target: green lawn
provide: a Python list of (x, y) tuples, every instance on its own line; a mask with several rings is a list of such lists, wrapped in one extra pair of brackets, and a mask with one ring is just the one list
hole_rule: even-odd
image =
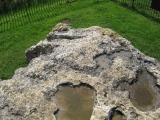
[(66, 6), (62, 5), (55, 10), (54, 9), (52, 14), (55, 12), (60, 12), (61, 14), (56, 17), (52, 15), (47, 18), (33, 23), (27, 24), (18, 28), (0, 33), (0, 78), (5, 79), (11, 78), (16, 68), (28, 66), (25, 59), (25, 50), (31, 46), (44, 39), (47, 34), (51, 30), (53, 26), (65, 19), (71, 20), (71, 26), (75, 28), (83, 28), (93, 26), (98, 26), (110, 28), (114, 30), (122, 36), (126, 38), (131, 41), (134, 46), (141, 50), (145, 54), (155, 58), (160, 61), (160, 32), (159, 34), (160, 28), (160, 24), (137, 13), (132, 10), (128, 9), (108, 0), (100, 0), (97, 2), (95, 2), (99, 0), (78, 0), (78, 1)]

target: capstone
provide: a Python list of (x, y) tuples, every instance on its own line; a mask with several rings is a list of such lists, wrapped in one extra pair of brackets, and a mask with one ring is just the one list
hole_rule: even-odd
[(9, 119), (16, 120), (56, 120), (56, 116), (61, 109), (54, 101), (55, 97), (60, 85), (66, 84), (69, 86), (77, 86), (84, 84), (90, 86), (95, 93), (93, 97), (94, 101), (90, 120), (113, 120), (117, 119), (130, 120), (156, 120), (160, 119), (160, 102), (160, 63), (155, 59), (147, 56), (134, 47), (130, 42), (111, 29), (94, 26), (87, 28), (74, 29), (64, 23), (60, 23), (47, 35), (46, 39), (31, 47), (26, 50), (26, 59), (28, 62), (28, 66), (24, 68), (20, 68), (16, 70), (14, 76), (9, 80), (0, 81), (0, 120), (5, 120)]

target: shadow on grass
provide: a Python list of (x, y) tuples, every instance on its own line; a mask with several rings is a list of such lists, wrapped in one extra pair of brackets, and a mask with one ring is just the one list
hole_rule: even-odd
[[(111, 0), (111, 1), (116, 3), (117, 4), (130, 10), (137, 13), (138, 14), (142, 15), (149, 19), (158, 23), (160, 23), (160, 17), (159, 19), (152, 16), (144, 12), (138, 10), (134, 7), (126, 3), (119, 2), (116, 0)], [(160, 14), (160, 13), (159, 12), (159, 14)]]

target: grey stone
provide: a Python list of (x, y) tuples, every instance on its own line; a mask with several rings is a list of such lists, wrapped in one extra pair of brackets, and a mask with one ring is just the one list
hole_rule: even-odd
[[(143, 119), (151, 120), (160, 119), (160, 107), (159, 109), (160, 101), (160, 66), (159, 62), (155, 59), (145, 55), (137, 49), (127, 40), (119, 35), (113, 30), (96, 26), (86, 28), (74, 29), (63, 23), (58, 23), (49, 34), (46, 39), (31, 47), (26, 52), (26, 58), (29, 63), (27, 67), (17, 69), (12, 79), (8, 80), (0, 81), (0, 119), (5, 120), (9, 119), (16, 120), (56, 120), (55, 113), (58, 113), (58, 107), (52, 100), (54, 97), (59, 85), (66, 84), (76, 86), (83, 83), (89, 85), (95, 90), (96, 94), (94, 97), (94, 103), (92, 115), (90, 119), (93, 120), (103, 120), (108, 118), (111, 119), (115, 115), (119, 115), (125, 120), (145, 120)], [(144, 90), (144, 94), (141, 92), (137, 92), (137, 90)], [(146, 107), (140, 103), (145, 102)], [(144, 98), (148, 98), (143, 101)], [(113, 108), (117, 108), (114, 111)]]

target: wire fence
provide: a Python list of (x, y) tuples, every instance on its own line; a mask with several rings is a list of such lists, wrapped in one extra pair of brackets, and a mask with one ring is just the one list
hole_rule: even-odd
[(160, 19), (160, 0), (115, 0), (113, 1), (117, 1), (125, 4), (132, 7), (137, 10), (145, 14), (155, 18), (158, 19)]
[[(73, 7), (69, 7), (72, 9), (66, 10), (64, 9), (62, 10), (62, 6), (64, 5), (66, 6), (75, 1), (77, 0), (0, 0), (0, 32), (11, 29), (27, 24), (31, 22), (39, 21), (46, 18), (56, 16), (63, 13), (62, 11), (69, 11), (73, 9)], [(129, 6), (131, 6), (137, 10), (149, 15), (157, 19), (160, 19), (160, 0), (111, 0), (113, 1), (117, 1), (121, 3), (123, 3)]]
[(0, 32), (2, 32), (11, 29), (27, 24), (31, 22), (39, 21), (48, 17), (55, 16), (56, 16), (62, 13), (61, 11), (67, 11), (65, 10), (60, 9), (61, 5), (69, 5), (69, 3), (71, 3), (75, 1), (76, 0), (0, 0)]

